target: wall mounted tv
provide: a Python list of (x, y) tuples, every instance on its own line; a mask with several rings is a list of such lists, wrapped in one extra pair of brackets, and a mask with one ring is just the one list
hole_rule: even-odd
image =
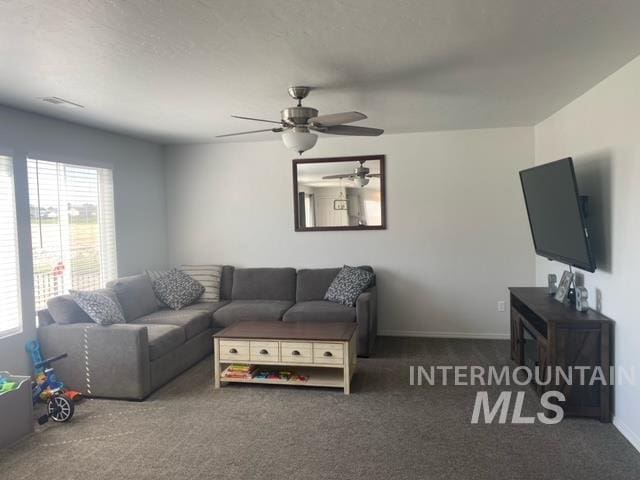
[(536, 254), (591, 272), (595, 271), (596, 267), (585, 222), (585, 217), (577, 185), (572, 158), (567, 158), (521, 171), (520, 176)]

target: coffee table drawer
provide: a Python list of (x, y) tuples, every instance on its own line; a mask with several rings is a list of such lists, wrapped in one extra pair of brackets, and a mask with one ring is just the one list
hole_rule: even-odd
[(250, 341), (250, 360), (253, 362), (279, 362), (279, 342), (275, 341), (274, 342), (264, 341)]
[(241, 361), (249, 361), (250, 356), (249, 353), (249, 341), (235, 340), (220, 340), (220, 349), (219, 356), (220, 360)]
[(314, 364), (343, 364), (343, 345), (339, 343), (313, 343), (313, 350)]
[(313, 344), (310, 342), (280, 342), (281, 354), (281, 360), (283, 363), (300, 364), (309, 364), (313, 363)]

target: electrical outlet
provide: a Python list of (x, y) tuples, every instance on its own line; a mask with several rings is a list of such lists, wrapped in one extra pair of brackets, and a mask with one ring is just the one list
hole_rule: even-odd
[(505, 301), (498, 301), (497, 304), (497, 311), (499, 312), (503, 312), (506, 310), (506, 306)]

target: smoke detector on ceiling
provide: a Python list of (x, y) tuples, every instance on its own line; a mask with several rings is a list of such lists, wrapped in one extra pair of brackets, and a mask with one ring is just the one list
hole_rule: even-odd
[(55, 105), (62, 105), (67, 107), (78, 108), (86, 108), (82, 105), (56, 96), (51, 96), (49, 97), (44, 97), (40, 99), (43, 101)]

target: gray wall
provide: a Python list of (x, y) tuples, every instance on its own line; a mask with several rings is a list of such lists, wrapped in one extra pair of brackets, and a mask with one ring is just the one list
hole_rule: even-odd
[[(589, 294), (591, 304), (615, 320), (615, 366), (636, 369), (636, 382), (640, 366), (638, 347), (640, 343), (640, 323), (638, 319), (638, 272), (640, 268), (640, 137), (638, 133), (640, 122), (640, 97), (637, 92), (640, 81), (640, 56), (535, 128), (535, 161), (540, 164), (568, 156), (574, 157), (577, 178), (582, 194), (590, 196), (590, 211), (591, 237), (598, 268), (595, 273), (580, 272)], [(637, 409), (640, 404), (640, 392), (638, 385), (620, 384), (615, 387), (614, 424), (640, 451), (640, 416)], [(567, 267), (539, 258), (536, 267), (538, 285), (543, 285), (549, 272), (561, 273)]]
[(506, 338), (508, 334), (507, 313), (497, 311), (497, 301), (508, 300), (507, 285), (531, 285), (534, 280), (534, 256), (517, 171), (533, 165), (533, 128), (506, 128), (496, 129), (389, 135), (376, 138), (322, 137), (305, 158), (382, 153), (387, 155), (387, 194), (388, 230), (364, 232), (294, 232), (291, 161), (295, 155), (279, 141), (168, 147), (166, 151), (167, 198), (171, 263), (211, 262), (250, 266), (330, 266), (371, 264), (377, 269), (380, 288), (380, 331), (384, 334)]
[(42, 159), (69, 161), (113, 167), (116, 220), (116, 234), (119, 274), (124, 275), (139, 272), (142, 268), (165, 265), (168, 253), (164, 185), (164, 172), (161, 147), (153, 144), (110, 133), (0, 106), (0, 153), (11, 155), (14, 159), (22, 276), (21, 285), (23, 300), (23, 333), (0, 340), (0, 369), (6, 369), (16, 373), (30, 373), (30, 366), (24, 348), (26, 342), (35, 337), (35, 316), (33, 298), (33, 280), (31, 276), (31, 252), (26, 164), (26, 156), (37, 156)]

